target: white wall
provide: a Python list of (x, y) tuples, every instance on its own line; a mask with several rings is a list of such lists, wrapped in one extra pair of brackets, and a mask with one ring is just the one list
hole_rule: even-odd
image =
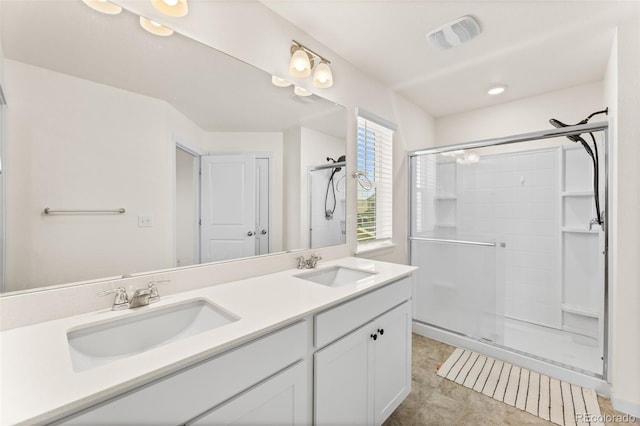
[[(173, 263), (173, 156), (172, 135), (187, 135), (191, 139), (199, 139), (199, 129), (165, 102), (36, 67), (5, 60), (6, 93), (10, 107), (8, 114), (8, 159), (12, 169), (7, 176), (7, 280), (8, 290), (25, 289), (46, 284), (56, 284), (171, 267)], [(56, 209), (127, 209), (123, 215), (47, 216), (42, 213), (45, 207)], [(153, 227), (138, 228), (138, 215), (153, 216)]]
[(640, 417), (640, 338), (640, 264), (637, 259), (640, 252), (640, 192), (637, 187), (640, 180), (640, 126), (638, 120), (640, 116), (640, 30), (640, 3), (636, 16), (618, 27), (605, 78), (605, 96), (609, 107), (613, 149), (612, 156), (614, 173), (610, 193), (612, 233), (609, 245), (611, 261), (610, 303), (611, 309), (611, 381), (613, 385), (613, 400), (614, 408)]
[[(569, 88), (515, 101), (475, 110), (438, 118), (436, 124), (436, 146), (448, 145), (537, 131), (552, 128), (549, 122), (549, 118), (555, 118), (565, 123), (572, 124), (580, 121), (592, 112), (604, 109), (603, 88), (602, 81)], [(596, 116), (593, 121), (606, 120), (606, 116)]]

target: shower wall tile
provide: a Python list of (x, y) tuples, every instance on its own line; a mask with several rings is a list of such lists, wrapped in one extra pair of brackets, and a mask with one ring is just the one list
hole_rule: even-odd
[(559, 208), (558, 152), (554, 150), (546, 150), (502, 155), (482, 156), (480, 162), (474, 165), (458, 165), (458, 178), (464, 189), (458, 201), (458, 231), (468, 237), (486, 235), (496, 241), (506, 243), (506, 248), (497, 248), (504, 251), (504, 268), (506, 303), (504, 309), (508, 315), (531, 322), (557, 327), (561, 326), (561, 295), (558, 273), (559, 246), (558, 237), (560, 231)]

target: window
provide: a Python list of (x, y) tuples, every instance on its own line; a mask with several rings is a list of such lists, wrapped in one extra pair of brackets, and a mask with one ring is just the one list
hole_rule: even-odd
[(392, 183), (392, 143), (395, 127), (396, 126), (361, 110), (357, 110), (357, 167), (360, 174), (357, 195), (357, 239), (359, 244), (390, 242), (392, 237), (392, 208), (393, 204)]

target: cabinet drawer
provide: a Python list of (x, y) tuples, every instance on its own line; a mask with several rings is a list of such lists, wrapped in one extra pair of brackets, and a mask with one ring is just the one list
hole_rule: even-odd
[(359, 327), (384, 312), (398, 305), (411, 297), (412, 288), (410, 277), (406, 277), (382, 288), (316, 315), (314, 324), (315, 328), (314, 339), (315, 347), (320, 348)]
[(307, 325), (303, 321), (196, 365), (177, 372), (167, 377), (115, 398), (95, 407), (90, 408), (76, 416), (63, 420), (60, 424), (71, 425), (106, 425), (139, 424), (172, 425), (182, 424), (277, 372), (301, 359), (305, 356), (307, 337)]

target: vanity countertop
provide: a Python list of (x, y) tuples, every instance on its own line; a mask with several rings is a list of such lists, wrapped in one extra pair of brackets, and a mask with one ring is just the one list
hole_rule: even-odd
[(137, 308), (135, 311), (150, 310), (192, 299), (204, 299), (229, 311), (241, 318), (236, 322), (82, 372), (73, 372), (67, 341), (67, 331), (79, 326), (122, 317), (131, 314), (132, 310), (119, 311), (103, 310), (13, 329), (0, 332), (0, 381), (2, 389), (0, 393), (0, 421), (2, 425), (39, 423), (71, 413), (98, 403), (116, 394), (129, 390), (199, 361), (218, 354), (308, 316), (380, 287), (399, 278), (409, 275), (416, 267), (350, 257), (319, 263), (317, 270), (336, 265), (376, 272), (377, 273), (355, 284), (329, 288), (294, 276), (311, 270), (292, 269), (262, 276), (165, 296), (158, 302), (147, 307)]

